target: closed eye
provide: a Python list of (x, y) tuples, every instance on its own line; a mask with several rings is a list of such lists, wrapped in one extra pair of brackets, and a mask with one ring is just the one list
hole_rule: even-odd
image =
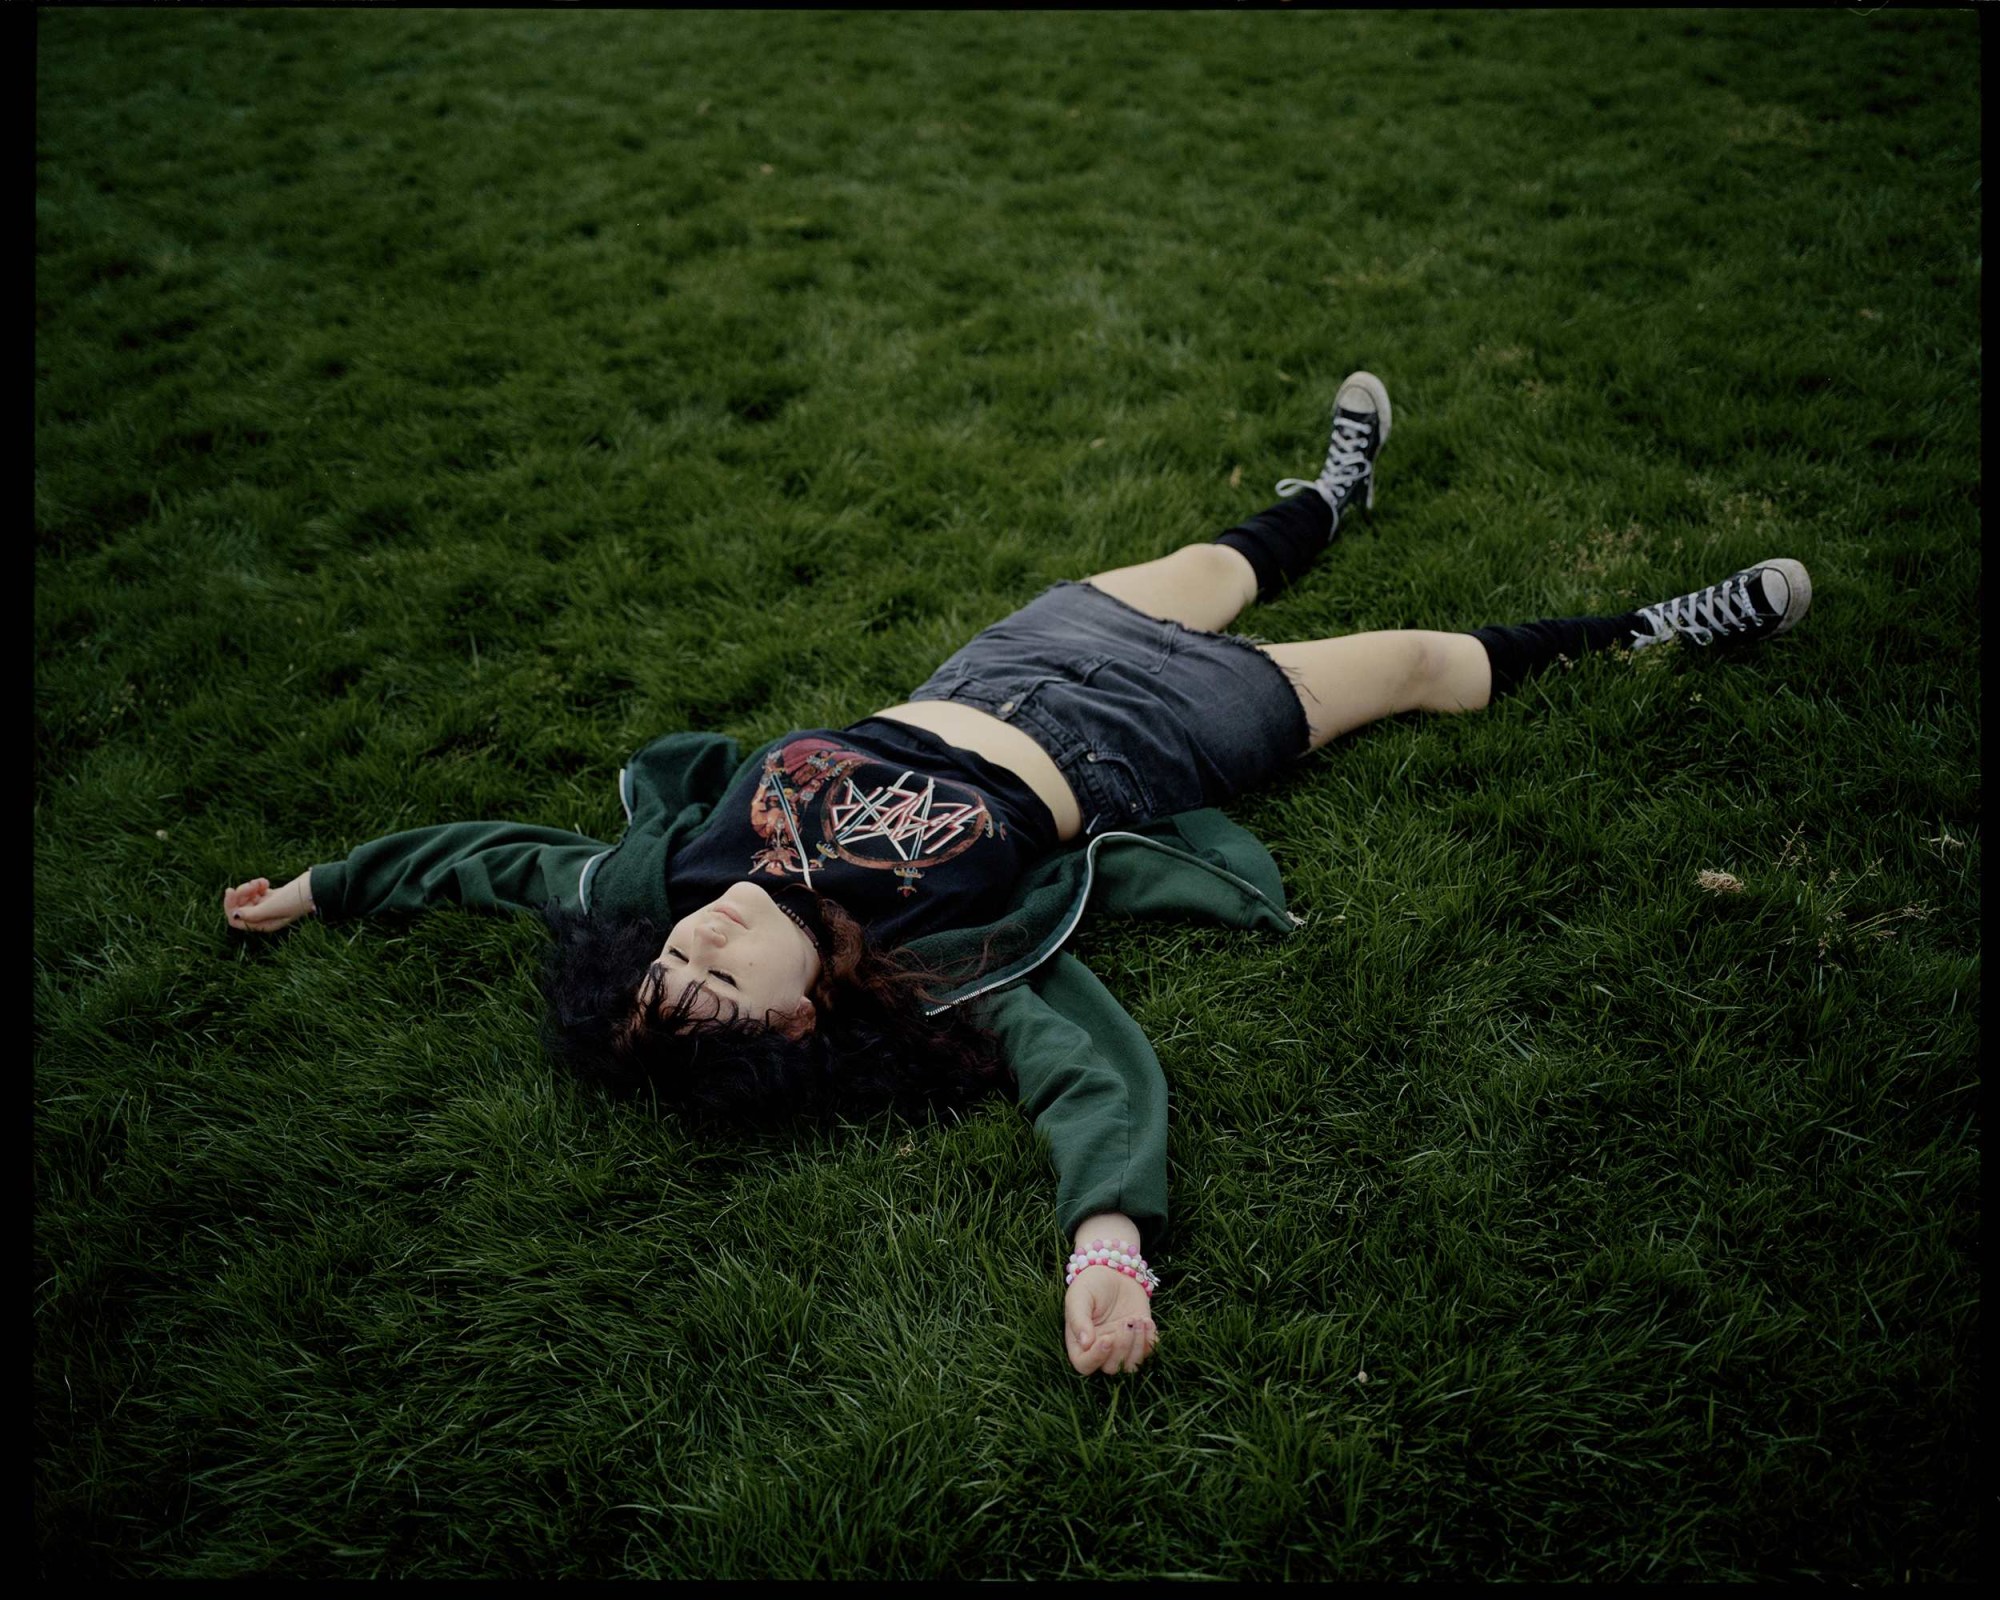
[[(710, 976), (727, 984), (734, 989), (740, 987), (732, 974), (718, 969), (711, 969)], [(681, 952), (669, 946), (667, 955), (686, 963), (687, 958)]]

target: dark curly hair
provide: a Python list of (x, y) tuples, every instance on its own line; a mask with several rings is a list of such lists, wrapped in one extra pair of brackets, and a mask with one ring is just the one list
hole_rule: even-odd
[(747, 1125), (842, 1116), (954, 1114), (1014, 1083), (995, 1038), (954, 1009), (927, 1015), (934, 993), (950, 981), (905, 951), (879, 948), (839, 903), (817, 896), (823, 949), (820, 975), (810, 992), (818, 1025), (796, 1041), (760, 1021), (702, 1021), (687, 1014), (696, 992), (690, 986), (671, 1015), (642, 1006), (639, 993), (667, 932), (650, 918), (610, 919), (550, 907), (543, 913), (554, 937), (540, 976), (547, 1007), (543, 1033), (549, 1052), (585, 1081), (620, 1099), (650, 1098), (656, 1105)]

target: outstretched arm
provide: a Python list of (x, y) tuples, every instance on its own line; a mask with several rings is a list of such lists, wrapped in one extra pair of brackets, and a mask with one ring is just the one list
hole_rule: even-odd
[(308, 870), (274, 890), (268, 879), (259, 877), (224, 891), (222, 905), (229, 926), (261, 934), (273, 934), (312, 913), (315, 909)]
[[(1058, 1175), (1057, 1218), (1077, 1248), (1102, 1239), (1135, 1251), (1158, 1239), (1166, 1225), (1167, 1086), (1156, 1057), (1137, 1026), (1078, 960), (1064, 951), (1045, 964), (1032, 979), (981, 999), (979, 1018), (1000, 1040), (1016, 1076), (1019, 1100), (1047, 1145)], [(1094, 1265), (1068, 1283), (1064, 1301), (1063, 1348), (1078, 1372), (1121, 1372), (1136, 1366), (1151, 1352), (1156, 1335), (1146, 1293), (1130, 1276)]]
[(550, 902), (588, 910), (585, 891), (590, 869), (610, 854), (611, 846), (569, 830), (512, 822), (464, 822), (411, 829), (367, 842), (339, 861), (319, 863), (277, 890), (265, 879), (254, 879), (225, 891), (223, 909), (230, 926), (269, 935), (312, 913), (336, 921), (378, 914), (412, 914), (438, 904), (478, 911), (539, 911)]
[[(1088, 1266), (1071, 1282), (1065, 1297), (1065, 1345), (1073, 1367), (1081, 1374), (1100, 1372), (1111, 1374), (1134, 1370), (1151, 1354), (1159, 1338), (1148, 1295), (1136, 1280), (1107, 1266)], [(1100, 1240), (1136, 1251), (1143, 1245), (1137, 1227), (1122, 1213), (1110, 1212), (1086, 1218), (1075, 1232), (1073, 1248), (1082, 1253)]]

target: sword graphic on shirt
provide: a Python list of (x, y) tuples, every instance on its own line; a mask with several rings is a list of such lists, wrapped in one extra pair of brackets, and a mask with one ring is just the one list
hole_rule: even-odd
[(885, 774), (894, 768), (818, 738), (792, 741), (765, 756), (763, 781), (751, 799), (751, 824), (767, 846), (752, 856), (752, 871), (779, 877), (798, 875), (811, 882), (811, 865), (799, 856), (812, 829), (816, 805), (821, 837), (811, 846), (820, 868), (834, 861), (895, 873), (899, 895), (913, 895), (924, 870), (955, 857), (981, 838), (1003, 834), (978, 792), (904, 769), (891, 782), (857, 783), (854, 777), (870, 764)]

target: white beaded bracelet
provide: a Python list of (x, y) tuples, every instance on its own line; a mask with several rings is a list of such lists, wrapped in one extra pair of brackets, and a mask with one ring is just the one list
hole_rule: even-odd
[(1081, 1249), (1071, 1254), (1067, 1260), (1064, 1283), (1067, 1288), (1088, 1267), (1102, 1264), (1135, 1280), (1150, 1299), (1158, 1285), (1158, 1276), (1139, 1253), (1136, 1246), (1120, 1241), (1092, 1240), (1087, 1249)]

